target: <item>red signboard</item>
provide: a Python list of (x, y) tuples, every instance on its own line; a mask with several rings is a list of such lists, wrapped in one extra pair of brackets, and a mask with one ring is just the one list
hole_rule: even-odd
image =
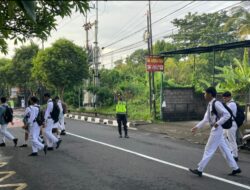
[(149, 56), (147, 57), (146, 58), (146, 67), (148, 72), (163, 71), (164, 71), (164, 59), (163, 57), (155, 56)]

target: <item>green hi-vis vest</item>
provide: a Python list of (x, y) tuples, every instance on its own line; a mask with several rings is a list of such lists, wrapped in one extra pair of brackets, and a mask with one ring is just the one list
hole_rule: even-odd
[(13, 110), (14, 106), (14, 101), (13, 100), (9, 100), (8, 103), (9, 105)]
[(118, 102), (116, 106), (116, 113), (122, 113), (126, 114), (126, 110), (127, 112), (126, 107), (126, 102), (124, 101), (118, 101)]

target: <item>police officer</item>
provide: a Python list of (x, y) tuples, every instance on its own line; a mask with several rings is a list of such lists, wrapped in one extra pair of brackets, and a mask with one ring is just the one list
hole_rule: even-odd
[[(2, 97), (1, 99), (1, 103), (2, 105), (0, 107), (0, 124), (1, 126), (0, 131), (3, 136), (2, 142), (3, 141), (0, 145), (0, 147), (4, 147), (6, 146), (5, 141), (5, 136), (8, 139), (13, 141), (14, 142), (14, 146), (16, 146), (18, 141), (18, 139), (13, 136), (7, 129), (7, 127), (8, 123), (5, 120), (3, 116), (8, 106), (6, 97)], [(13, 121), (12, 124), (13, 126)]]
[(25, 115), (27, 118), (27, 122), (29, 126), (30, 134), (32, 145), (32, 153), (28, 156), (38, 156), (38, 150), (44, 149), (43, 150), (46, 155), (47, 151), (47, 145), (42, 144), (39, 140), (40, 128), (36, 120), (38, 116), (40, 107), (37, 105), (38, 99), (34, 96), (30, 98), (31, 106), (30, 104), (29, 109), (26, 109)]
[[(235, 121), (233, 119), (232, 126), (230, 129), (224, 129), (224, 135), (226, 142), (228, 145), (234, 157), (235, 161), (238, 161), (238, 148), (236, 140), (236, 134), (238, 127)], [(237, 106), (232, 97), (231, 93), (228, 91), (222, 94), (223, 98), (223, 99), (226, 104), (231, 110), (235, 118), (236, 116), (237, 110)]]
[(59, 148), (60, 144), (62, 141), (63, 140), (59, 139), (53, 135), (52, 130), (54, 127), (55, 123), (51, 116), (51, 112), (53, 111), (53, 102), (51, 98), (49, 93), (45, 93), (44, 96), (44, 97), (47, 102), (47, 107), (45, 113), (44, 120), (45, 118), (45, 132), (46, 142), (48, 146), (48, 150), (50, 151), (53, 150), (53, 145), (56, 144), (56, 148)]
[(125, 138), (129, 138), (128, 134), (127, 119), (127, 105), (125, 101), (124, 102), (121, 94), (118, 94), (116, 108), (116, 115), (118, 126), (118, 131), (121, 139), (122, 137), (122, 123), (123, 125), (125, 134)]
[[(217, 149), (219, 147), (222, 154), (226, 160), (228, 164), (232, 169), (232, 172), (228, 175), (235, 175), (241, 173), (241, 169), (238, 166), (232, 155), (228, 146), (225, 141), (224, 137), (223, 136), (223, 129), (221, 125), (225, 123), (230, 117), (230, 114), (220, 102), (215, 99), (217, 93), (215, 88), (214, 87), (210, 87), (206, 89), (204, 97), (209, 102), (207, 108), (207, 110), (204, 117), (202, 121), (201, 121), (194, 127), (190, 130), (195, 134), (196, 130), (202, 127), (207, 123), (209, 123), (211, 128), (210, 136), (206, 145), (202, 159), (198, 165), (198, 169), (189, 169), (190, 171), (191, 172), (201, 177), (203, 171)], [(213, 104), (218, 114), (218, 117), (212, 112)]]

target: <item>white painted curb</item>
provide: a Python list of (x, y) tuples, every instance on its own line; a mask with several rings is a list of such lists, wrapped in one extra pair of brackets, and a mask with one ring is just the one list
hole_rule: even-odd
[[(105, 124), (105, 125), (117, 127), (118, 125), (117, 121), (115, 120), (104, 119), (91, 117), (77, 115), (69, 114), (64, 114), (65, 118), (75, 119), (76, 120), (80, 120), (84, 122), (87, 122), (99, 124)], [(130, 130), (137, 130), (136, 128), (132, 127), (132, 126), (131, 122), (128, 122), (127, 125)]]

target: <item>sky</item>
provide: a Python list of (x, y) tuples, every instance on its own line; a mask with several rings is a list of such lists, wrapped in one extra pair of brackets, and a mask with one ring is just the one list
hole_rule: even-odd
[[(143, 38), (147, 23), (146, 15), (149, 3), (148, 1), (98, 1), (98, 44), (100, 48), (101, 58), (100, 56), (101, 67), (110, 68), (113, 66), (113, 62), (118, 59), (123, 59), (137, 49), (143, 48), (146, 49), (147, 45)], [(165, 37), (177, 31), (171, 23), (172, 20), (176, 18), (183, 18), (188, 12), (195, 13), (210, 13), (229, 8), (235, 5), (243, 4), (238, 1), (151, 1), (152, 24), (153, 41), (166, 39)], [(44, 44), (44, 47), (50, 47), (53, 42), (60, 38), (66, 38), (78, 45), (84, 47), (86, 46), (86, 33), (83, 27), (86, 17), (77, 13), (73, 13), (72, 16), (63, 19), (59, 18), (57, 20), (58, 25), (56, 30), (52, 31), (50, 36)], [(13, 57), (15, 48), (19, 47), (23, 44), (14, 45), (14, 41), (8, 40), (8, 55), (4, 55), (0, 53), (0, 58), (5, 57), (9, 58)], [(90, 10), (87, 14), (88, 22), (93, 23), (96, 18), (96, 11), (94, 8), (96, 1), (91, 1), (90, 3), (92, 8)], [(89, 31), (89, 45), (94, 47), (95, 27), (94, 25)], [(41, 49), (42, 45), (41, 40), (35, 38), (31, 40), (39, 45)]]

